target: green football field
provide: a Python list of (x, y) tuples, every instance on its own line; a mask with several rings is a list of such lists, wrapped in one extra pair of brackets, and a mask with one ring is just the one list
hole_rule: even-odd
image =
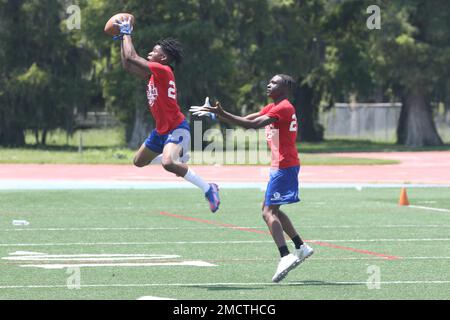
[[(315, 254), (293, 271), (279, 285), (270, 282), (278, 261), (278, 252), (261, 217), (260, 209), (263, 191), (256, 189), (225, 189), (221, 191), (222, 203), (219, 213), (211, 214), (202, 196), (197, 189), (135, 190), (15, 191), (0, 191), (0, 299), (137, 299), (143, 297), (207, 300), (242, 299), (248, 300), (299, 299), (450, 299), (450, 188), (408, 188), (408, 194), (412, 207), (398, 207), (399, 188), (331, 189), (302, 188), (301, 193), (302, 202), (284, 207), (305, 240), (315, 249)], [(12, 220), (27, 220), (29, 226), (14, 226)]]

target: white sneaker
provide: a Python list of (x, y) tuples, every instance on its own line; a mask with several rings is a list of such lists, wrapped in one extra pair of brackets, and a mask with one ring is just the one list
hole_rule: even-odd
[(294, 254), (290, 254), (281, 258), (279, 263), (275, 274), (272, 279), (272, 281), (276, 283), (282, 280), (286, 277), (290, 270), (294, 269), (297, 266), (301, 263), (300, 259), (295, 255)]
[(302, 262), (311, 256), (314, 252), (314, 250), (306, 244), (304, 243), (305, 244), (301, 245), (299, 249), (295, 249), (295, 254), (301, 262)]

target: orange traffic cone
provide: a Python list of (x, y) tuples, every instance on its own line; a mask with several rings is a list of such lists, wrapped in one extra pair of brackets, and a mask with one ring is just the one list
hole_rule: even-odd
[(409, 201), (407, 195), (406, 188), (402, 188), (401, 191), (400, 195), (399, 204), (401, 206), (409, 206)]

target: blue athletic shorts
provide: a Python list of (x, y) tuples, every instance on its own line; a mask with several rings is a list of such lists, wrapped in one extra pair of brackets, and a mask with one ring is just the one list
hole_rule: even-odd
[(189, 150), (190, 138), (190, 129), (189, 124), (185, 119), (180, 125), (173, 130), (168, 133), (164, 135), (160, 135), (155, 129), (153, 130), (145, 141), (145, 146), (149, 149), (159, 154), (161, 154), (165, 145), (169, 143), (182, 144), (183, 149), (183, 153), (185, 153)]
[(266, 192), (265, 197), (265, 206), (287, 204), (301, 201), (298, 196), (299, 194), (298, 175), (300, 170), (300, 166), (295, 166), (293, 167), (286, 168), (280, 169), (271, 169), (270, 174), (270, 179), (268, 183)]

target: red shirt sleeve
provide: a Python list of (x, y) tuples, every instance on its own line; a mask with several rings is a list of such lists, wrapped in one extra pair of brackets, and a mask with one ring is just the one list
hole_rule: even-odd
[(287, 109), (283, 108), (283, 104), (279, 104), (275, 106), (275, 105), (272, 104), (267, 106), (261, 110), (260, 115), (265, 115), (271, 118), (277, 119), (277, 121), (282, 121), (285, 117), (286, 119), (286, 110)]
[(273, 106), (273, 102), (272, 104), (266, 105), (259, 113), (260, 116), (268, 114)]

